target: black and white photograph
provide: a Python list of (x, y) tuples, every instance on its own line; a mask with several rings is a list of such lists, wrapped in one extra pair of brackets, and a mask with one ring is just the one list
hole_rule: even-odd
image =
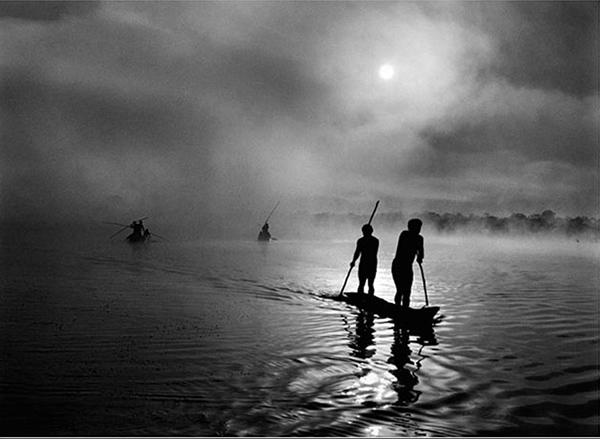
[(599, 437), (600, 431), (600, 5), (598, 1), (418, 0), (147, 0), (0, 1), (0, 437)]

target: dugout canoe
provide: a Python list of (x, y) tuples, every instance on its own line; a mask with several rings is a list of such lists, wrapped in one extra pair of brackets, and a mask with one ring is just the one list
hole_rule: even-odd
[(127, 242), (131, 244), (141, 244), (149, 242), (151, 238), (151, 234), (145, 235), (135, 235), (131, 234), (133, 235), (129, 235), (126, 239)]
[(379, 316), (393, 319), (398, 322), (405, 323), (412, 326), (426, 326), (434, 323), (440, 307), (430, 306), (419, 308), (403, 308), (374, 295), (364, 294), (353, 292), (344, 293), (335, 299), (355, 306), (366, 311), (370, 311)]

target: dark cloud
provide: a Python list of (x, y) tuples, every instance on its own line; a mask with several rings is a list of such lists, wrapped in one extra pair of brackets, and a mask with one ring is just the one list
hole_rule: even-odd
[(483, 66), (480, 75), (507, 79), (512, 84), (519, 87), (531, 87), (548, 90), (555, 90), (574, 95), (580, 98), (598, 91), (600, 59), (599, 40), (599, 2), (573, 1), (552, 2), (548, 1), (525, 1), (521, 2), (469, 2), (464, 6), (462, 18), (467, 25), (476, 26), (493, 37), (497, 50), (497, 55), (490, 65)]
[(37, 128), (42, 130), (67, 127), (80, 138), (89, 142), (80, 146), (84, 149), (94, 144), (103, 145), (108, 150), (118, 148), (164, 149), (167, 142), (171, 148), (179, 146), (186, 140), (201, 133), (201, 138), (196, 137), (197, 144), (206, 143), (215, 130), (209, 116), (195, 111), (191, 104), (184, 99), (162, 94), (154, 94), (149, 90), (145, 93), (125, 93), (101, 87), (79, 86), (57, 83), (42, 75), (26, 69), (17, 69), (4, 72), (0, 86), (0, 107), (4, 112), (7, 122), (4, 132), (4, 146), (22, 145), (33, 129)]
[(533, 86), (551, 90), (555, 89), (581, 97), (598, 91), (600, 58), (599, 37), (598, 2), (515, 2), (514, 6), (520, 15), (519, 26), (513, 28), (516, 32), (505, 36), (500, 42), (501, 59), (492, 69), (496, 74), (510, 78), (511, 82), (519, 86)]
[(317, 81), (310, 73), (305, 71), (305, 66), (301, 63), (282, 54), (271, 55), (260, 50), (246, 49), (236, 49), (226, 55), (221, 66), (222, 78), (228, 77), (229, 84), (223, 84), (226, 88), (231, 88), (239, 94), (236, 96), (248, 111), (291, 113), (300, 118), (310, 117), (312, 111), (317, 112), (330, 91), (326, 85)]
[(458, 126), (450, 132), (436, 132), (434, 126), (423, 132), (423, 139), (435, 149), (448, 155), (454, 154), (493, 153), (498, 150), (518, 152), (520, 157), (530, 160), (554, 160), (584, 167), (597, 160), (597, 148), (599, 135), (598, 126), (588, 121), (584, 121), (580, 113), (561, 120), (561, 112), (550, 111), (536, 115), (535, 120), (524, 119), (516, 115), (504, 115), (485, 120), (477, 124), (467, 124)]
[(16, 19), (32, 21), (56, 21), (70, 15), (82, 15), (92, 12), (100, 6), (94, 1), (2, 1), (0, 4), (0, 19), (12, 18)]

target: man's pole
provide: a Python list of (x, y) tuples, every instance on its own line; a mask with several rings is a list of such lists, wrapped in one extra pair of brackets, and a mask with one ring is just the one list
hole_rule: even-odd
[(421, 263), (418, 263), (421, 272), (423, 284), (424, 294), (425, 294), (426, 306), (429, 306), (427, 291), (426, 286), (425, 278), (423, 268)]

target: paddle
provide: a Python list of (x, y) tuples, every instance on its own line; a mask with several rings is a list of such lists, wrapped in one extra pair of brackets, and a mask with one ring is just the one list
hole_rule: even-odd
[(119, 234), (123, 231), (130, 227), (131, 226), (126, 226), (124, 227), (120, 230), (114, 234), (108, 239), (111, 239), (115, 237), (115, 236)]
[(423, 268), (421, 263), (418, 263), (418, 264), (420, 268), (423, 284), (424, 294), (425, 294), (426, 306), (429, 306), (428, 298), (427, 293), (425, 278)]
[[(350, 266), (350, 268), (347, 274), (341, 290), (338, 296), (342, 296), (343, 293), (348, 280), (350, 275), (353, 268), (353, 266)], [(373, 218), (378, 207), (380, 201), (378, 200), (370, 217), (368, 224), (370, 225)]]
[[(107, 224), (116, 225), (124, 227), (129, 227), (129, 225), (127, 225), (120, 223), (113, 222), (101, 221), (102, 223)], [(142, 221), (150, 217), (147, 216), (143, 218), (138, 221)]]
[(119, 223), (111, 222), (102, 221), (102, 223), (107, 224), (116, 225), (124, 227), (130, 227), (127, 225)]
[(155, 236), (166, 241), (167, 241), (169, 240), (153, 232), (151, 232), (151, 236)]

